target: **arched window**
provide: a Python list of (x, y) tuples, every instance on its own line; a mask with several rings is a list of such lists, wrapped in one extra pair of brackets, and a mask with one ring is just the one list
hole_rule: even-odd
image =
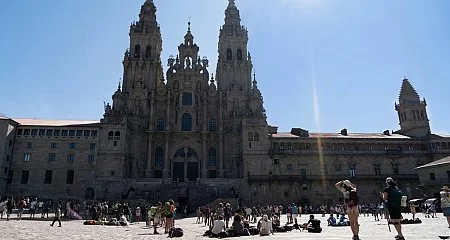
[(243, 50), (239, 49), (237, 51), (237, 58), (238, 60), (242, 60), (242, 51)]
[(113, 140), (114, 134), (114, 132), (113, 131), (109, 131), (108, 134), (108, 140)]
[(151, 58), (151, 47), (152, 46), (148, 45), (146, 47), (146, 52), (145, 57), (147, 58)]
[(228, 48), (227, 51), (227, 60), (232, 60), (232, 52), (231, 48)]
[(192, 93), (188, 92), (184, 92), (183, 94), (182, 92), (182, 105), (187, 106), (191, 106), (192, 104)]
[(259, 133), (255, 132), (254, 135), (253, 140), (257, 142), (259, 141)]
[(213, 167), (217, 166), (216, 165), (216, 149), (214, 148), (210, 148), (208, 154), (208, 166)]
[(155, 158), (154, 163), (155, 167), (163, 167), (164, 161), (164, 157), (163, 148), (159, 147), (157, 147), (155, 151)]
[(138, 45), (135, 45), (134, 53), (134, 57), (136, 58), (140, 58), (140, 45), (136, 44)]
[(192, 131), (192, 116), (190, 114), (186, 113), (185, 112), (182, 116), (182, 122), (181, 131)]
[(118, 131), (116, 131), (114, 135), (114, 140), (120, 140), (120, 132)]
[(252, 132), (249, 132), (248, 135), (248, 141), (253, 141), (254, 136)]

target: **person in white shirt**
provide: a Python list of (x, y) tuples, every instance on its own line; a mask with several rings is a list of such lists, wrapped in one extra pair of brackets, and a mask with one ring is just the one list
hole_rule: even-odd
[(259, 224), (260, 236), (268, 236), (271, 232), (273, 235), (272, 222), (268, 219), (268, 215), (263, 215), (263, 217)]
[(35, 214), (37, 206), (37, 199), (33, 200), (30, 204), (29, 212), (30, 214), (30, 218), (34, 218), (35, 216)]
[(215, 220), (213, 224), (213, 228), (211, 230), (212, 234), (214, 237), (218, 237), (221, 232), (225, 232), (225, 223), (223, 219), (223, 216), (219, 216), (217, 220)]

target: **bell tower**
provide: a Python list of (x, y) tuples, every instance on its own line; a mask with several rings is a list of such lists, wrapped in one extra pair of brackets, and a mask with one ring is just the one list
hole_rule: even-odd
[(129, 33), (130, 41), (130, 47), (126, 50), (123, 62), (124, 69), (122, 89), (123, 94), (127, 97), (128, 114), (143, 116), (148, 115), (148, 110), (145, 103), (150, 99), (151, 91), (157, 88), (158, 85), (162, 84), (163, 74), (163, 70), (160, 57), (162, 50), (162, 41), (160, 28), (156, 19), (156, 9), (153, 0), (146, 0), (141, 8), (138, 21), (131, 24)]
[(424, 137), (431, 133), (429, 121), (426, 109), (427, 104), (425, 98), (421, 101), (418, 94), (411, 84), (408, 79), (404, 78), (403, 80), (401, 89), (399, 97), (399, 103), (395, 104), (395, 108), (398, 113), (400, 128), (397, 132), (398, 133), (413, 137)]
[(251, 79), (252, 67), (253, 67), (250, 55), (247, 48), (248, 40), (248, 33), (246, 28), (241, 25), (240, 13), (233, 0), (229, 0), (228, 6), (225, 12), (225, 24), (221, 27), (218, 46), (218, 59), (216, 76), (219, 91), (224, 91), (235, 85), (235, 87), (241, 89), (247, 95), (251, 89)]

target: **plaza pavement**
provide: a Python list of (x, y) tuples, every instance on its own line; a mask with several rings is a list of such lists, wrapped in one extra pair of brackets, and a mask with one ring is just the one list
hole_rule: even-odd
[[(152, 229), (145, 227), (145, 223), (133, 224), (128, 227), (96, 226), (87, 226), (83, 225), (83, 221), (63, 221), (61, 228), (57, 227), (57, 222), (54, 227), (48, 226), (52, 221), (28, 220), (26, 214), (24, 219), (20, 221), (15, 220), (5, 221), (3, 218), (0, 222), (2, 229), (0, 233), (0, 239), (47, 239), (51, 240), (78, 239), (86, 240), (91, 239), (134, 239), (138, 240), (157, 239), (167, 239), (167, 235), (152, 235)], [(239, 237), (239, 239), (304, 239), (350, 240), (352, 236), (351, 231), (349, 227), (330, 227), (326, 226), (326, 217), (315, 216), (322, 221), (323, 232), (321, 234), (302, 232), (297, 230), (285, 233), (276, 233), (267, 237), (254, 236), (248, 237)], [(438, 235), (450, 235), (450, 228), (448, 228), (445, 218), (441, 215), (437, 218), (430, 219), (424, 218), (421, 213), (417, 216), (423, 220), (422, 224), (403, 225), (405, 238), (408, 239), (426, 240), (439, 239)], [(395, 231), (393, 226), (391, 226), (392, 232), (390, 233), (384, 218), (380, 221), (374, 221), (372, 217), (360, 217), (360, 238), (363, 240), (393, 240), (395, 235)], [(202, 236), (206, 228), (203, 224), (195, 224), (195, 218), (184, 219), (176, 220), (176, 226), (184, 229), (184, 235), (181, 239), (191, 240), (208, 239)], [(308, 216), (305, 215), (300, 218), (299, 223), (307, 222)], [(286, 221), (286, 217), (282, 215), (282, 225)], [(159, 232), (164, 232), (160, 228)], [(406, 215), (407, 218), (412, 216)]]

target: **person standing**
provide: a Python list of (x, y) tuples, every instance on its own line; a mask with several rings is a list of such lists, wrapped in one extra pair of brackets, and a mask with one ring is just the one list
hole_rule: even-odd
[(139, 225), (139, 223), (141, 219), (141, 210), (139, 206), (138, 206), (135, 211), (135, 217), (136, 215), (135, 223), (136, 221)]
[(348, 180), (343, 180), (335, 184), (335, 186), (338, 190), (342, 192), (344, 196), (344, 201), (347, 206), (347, 213), (350, 223), (351, 228), (353, 235), (353, 240), (359, 240), (359, 225), (358, 221), (359, 213), (359, 206), (358, 208), (359, 202), (357, 192), (356, 185), (352, 183)]
[(395, 239), (399, 240), (403, 240), (405, 239), (402, 233), (401, 222), (402, 217), (401, 214), (401, 203), (403, 195), (401, 191), (398, 187), (396, 182), (389, 176), (386, 180), (387, 187), (383, 193), (383, 200), (387, 203), (387, 207), (388, 213), (390, 220), (393, 224), (398, 234)]
[(443, 213), (447, 220), (450, 229), (450, 196), (449, 189), (447, 186), (443, 186), (440, 193), (441, 199), (441, 206)]
[(54, 224), (57, 220), (59, 224), (58, 228), (59, 227), (61, 227), (61, 220), (60, 222), (61, 215), (62, 209), (61, 211), (62, 206), (62, 202), (60, 200), (59, 204), (57, 204), (55, 211), (55, 216), (53, 221), (51, 225), (49, 225), (53, 227)]
[(24, 209), (27, 205), (25, 199), (22, 198), (19, 202), (18, 207), (17, 216), (17, 220), (21, 220)]
[(12, 213), (13, 207), (13, 198), (11, 197), (12, 198), (8, 198), (8, 202), (6, 203), (7, 211), (7, 221), (9, 221), (9, 218)]

